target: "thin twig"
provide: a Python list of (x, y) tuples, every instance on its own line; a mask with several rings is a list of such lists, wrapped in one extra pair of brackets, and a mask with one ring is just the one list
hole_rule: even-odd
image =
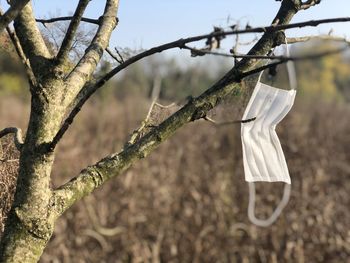
[(118, 49), (118, 48), (115, 47), (115, 50), (118, 55), (120, 59), (121, 63), (124, 63), (125, 61), (122, 55)]
[(153, 100), (150, 106), (145, 119), (142, 121), (141, 125), (138, 129), (134, 130), (130, 137), (130, 138), (126, 144), (126, 146), (130, 145), (135, 143), (137, 139), (145, 128), (149, 126), (149, 120), (151, 116), (151, 114), (156, 103), (156, 99), (154, 100)]
[(115, 60), (120, 64), (122, 64), (124, 62), (123, 59), (118, 58), (113, 52), (114, 51), (110, 50), (111, 49), (107, 47), (106, 50), (107, 53)]
[[(49, 19), (36, 19), (36, 22), (41, 23), (44, 25), (50, 23), (58, 22), (63, 21), (69, 21), (74, 17), (72, 16), (64, 16), (62, 17), (57, 17)], [(97, 25), (99, 25), (99, 21), (98, 19), (94, 19), (83, 17), (82, 16), (81, 21)]]
[(248, 119), (242, 120), (237, 120), (221, 122), (218, 122), (214, 120), (207, 116), (206, 115), (203, 119), (215, 125), (220, 126), (224, 126), (234, 124), (239, 124), (251, 122), (257, 119), (256, 118), (256, 117)]
[(32, 88), (33, 87), (37, 84), (37, 81), (30, 64), (29, 60), (25, 55), (19, 40), (17, 36), (14, 31), (11, 30), (9, 26), (8, 27), (7, 25), (6, 30), (10, 38), (12, 43), (15, 48), (17, 54), (25, 68), (26, 74), (29, 82)]
[[(229, 51), (233, 54), (237, 54), (238, 52), (239, 47), (240, 45), (239, 41), (240, 37), (240, 35), (236, 35), (234, 47), (233, 45), (233, 48)], [(238, 61), (237, 62), (237, 58), (234, 59), (234, 64), (236, 65)], [(239, 23), (238, 22), (236, 26), (237, 28), (239, 27)]]
[(302, 59), (302, 57), (300, 56), (285, 56), (281, 55), (279, 56), (271, 55), (273, 56), (263, 55), (255, 55), (235, 54), (231, 54), (218, 52), (205, 50), (193, 48), (185, 45), (184, 49), (188, 49), (189, 50), (195, 54), (198, 54), (199, 56), (204, 55), (210, 55), (226, 57), (233, 58), (245, 58), (254, 59), (281, 60), (285, 60), (285, 59), (289, 60), (294, 61)]
[(154, 128), (157, 126), (155, 125), (150, 124), (150, 120), (152, 112), (155, 106), (156, 106), (163, 109), (168, 109), (172, 107), (176, 106), (176, 103), (172, 103), (168, 105), (163, 105), (159, 103), (156, 101), (158, 97), (157, 95), (154, 100), (152, 102), (147, 113), (146, 117), (142, 122), (140, 127), (134, 131), (130, 137), (130, 138), (126, 144), (126, 146), (133, 144), (137, 139), (145, 128)]

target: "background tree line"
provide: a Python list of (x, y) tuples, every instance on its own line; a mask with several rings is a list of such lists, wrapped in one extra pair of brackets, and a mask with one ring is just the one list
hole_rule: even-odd
[[(180, 65), (178, 58), (160, 55), (148, 59), (130, 67), (130, 69), (117, 78), (108, 83), (108, 87), (102, 91), (100, 95), (106, 94), (115, 96), (119, 99), (130, 96), (150, 97), (155, 79), (161, 78), (161, 85), (160, 98), (169, 101), (183, 101), (189, 96), (195, 96), (203, 92), (209, 84), (213, 83), (217, 75), (223, 75), (225, 71), (230, 67), (229, 59), (208, 57), (200, 62), (195, 59), (185, 58), (193, 61), (186, 66)], [(316, 60), (310, 60), (297, 63), (298, 79), (298, 84), (301, 92), (301, 96), (314, 96), (320, 97), (330, 100), (350, 101), (350, 96), (348, 87), (350, 83), (350, 78), (347, 73), (350, 68), (350, 58), (348, 53), (344, 54), (338, 54), (331, 56), (326, 56)], [(0, 63), (1, 75), (0, 94), (12, 94), (20, 96), (24, 96), (28, 95), (28, 85), (23, 71), (23, 67), (18, 59), (7, 35), (3, 34), (1, 38)], [(315, 40), (310, 43), (297, 45), (293, 47), (293, 54), (304, 55), (316, 50), (321, 51), (331, 48), (338, 47), (337, 43), (326, 42), (319, 40)], [(113, 62), (111, 59), (106, 57), (101, 66), (98, 74), (102, 74), (111, 69)], [(277, 74), (273, 81), (285, 83), (285, 74)], [(301, 74), (308, 71), (308, 75)], [(212, 65), (210, 67), (204, 66), (208, 64)], [(281, 65), (281, 70), (284, 70)]]

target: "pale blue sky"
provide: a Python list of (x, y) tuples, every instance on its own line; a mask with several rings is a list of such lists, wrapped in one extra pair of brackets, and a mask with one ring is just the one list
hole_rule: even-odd
[[(120, 19), (120, 23), (113, 34), (111, 42), (111, 46), (129, 47), (133, 49), (141, 48), (147, 48), (183, 37), (191, 36), (210, 32), (213, 25), (227, 25), (227, 18), (235, 19), (239, 20), (244, 24), (248, 21), (253, 26), (261, 26), (269, 24), (280, 6), (280, 2), (273, 0), (165, 0), (121, 0), (118, 16)], [(293, 20), (293, 22), (334, 17), (349, 16), (350, 4), (350, 0), (322, 0), (321, 4), (308, 10), (299, 12)], [(34, 6), (37, 17), (48, 17), (53, 16), (58, 13), (65, 15), (73, 12), (78, 1), (66, 0), (34, 0)], [(333, 34), (350, 36), (350, 23), (326, 25), (316, 28), (311, 28), (300, 30), (291, 30), (287, 32), (288, 36), (323, 33), (328, 33), (331, 28), (335, 29)], [(102, 12), (105, 1), (99, 0), (92, 0), (85, 15), (88, 17), (97, 18)]]

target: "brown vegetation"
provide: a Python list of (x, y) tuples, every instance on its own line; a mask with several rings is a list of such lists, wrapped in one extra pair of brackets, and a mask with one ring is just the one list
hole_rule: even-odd
[[(296, 106), (278, 129), (292, 178), (292, 196), (290, 202), (277, 222), (270, 228), (260, 228), (250, 224), (246, 215), (248, 191), (244, 178), (241, 154), (240, 127), (233, 125), (218, 127), (204, 121), (199, 121), (183, 128), (169, 141), (163, 145), (148, 158), (138, 163), (126, 172), (77, 204), (58, 221), (54, 234), (40, 262), (344, 262), (350, 257), (349, 206), (350, 144), (349, 105), (326, 102), (315, 100), (308, 102), (299, 97)], [(53, 184), (58, 185), (76, 174), (84, 167), (110, 152), (119, 150), (131, 131), (135, 129), (146, 113), (149, 102), (141, 99), (125, 98), (121, 101), (110, 99), (92, 101), (84, 110), (59, 147), (54, 169)], [(11, 139), (1, 140), (5, 161), (0, 163), (1, 225), (12, 197), (17, 161), (7, 162), (18, 157)], [(257, 214), (263, 218), (270, 213), (282, 195), (282, 184), (259, 184)], [(23, 123), (27, 115), (26, 105), (14, 99), (3, 98), (1, 100), (0, 122), (1, 128), (13, 123)], [(237, 119), (242, 113), (236, 108), (225, 105), (213, 113), (215, 119)], [(161, 112), (157, 109), (157, 121), (172, 110)], [(16, 108), (11, 113), (4, 109), (10, 105)]]

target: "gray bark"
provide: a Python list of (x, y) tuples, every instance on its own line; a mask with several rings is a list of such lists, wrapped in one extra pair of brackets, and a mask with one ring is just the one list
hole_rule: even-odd
[(30, 0), (13, 0), (11, 1), (10, 2), (10, 7), (0, 18), (0, 33), (16, 18), (23, 8), (29, 1)]
[(77, 75), (73, 84), (74, 77), (68, 78), (70, 82), (63, 80), (63, 76), (57, 74), (56, 66), (52, 62), (52, 58), (36, 25), (31, 6), (25, 6), (15, 22), (15, 29), (24, 51), (32, 66), (38, 85), (31, 87), (32, 98), (30, 119), (24, 144), (21, 148), (19, 173), (14, 202), (7, 221), (1, 245), (0, 262), (37, 262), (52, 234), (57, 214), (55, 210), (50, 185), (50, 176), (55, 154), (48, 146), (59, 129), (70, 103), (83, 84), (89, 80), (101, 57), (103, 51), (107, 46), (111, 33), (115, 26), (118, 0), (107, 0), (105, 12), (97, 33), (90, 49), (85, 55), (83, 60), (79, 62), (78, 67), (71, 72), (69, 76)]

